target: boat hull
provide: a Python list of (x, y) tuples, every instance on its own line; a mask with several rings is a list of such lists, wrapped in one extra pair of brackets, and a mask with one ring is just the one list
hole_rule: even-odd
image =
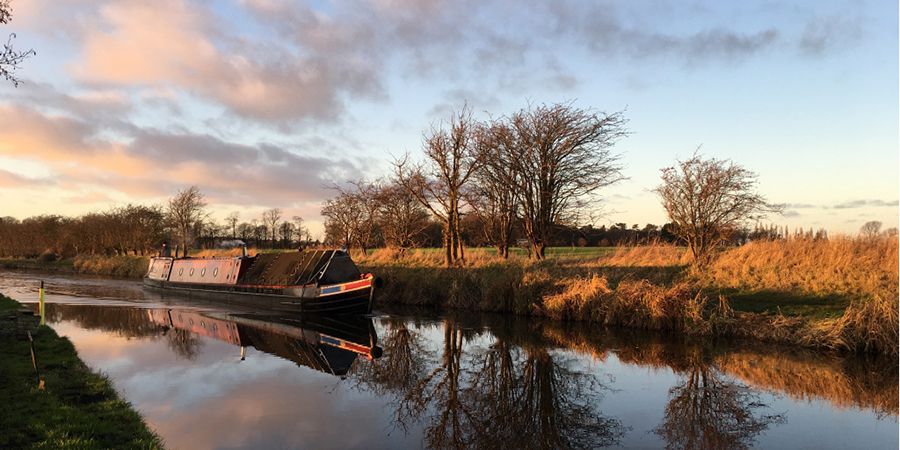
[(180, 296), (203, 299), (216, 303), (232, 304), (264, 310), (322, 314), (366, 314), (371, 313), (374, 290), (374, 285), (365, 288), (323, 296), (304, 297), (284, 293), (296, 294), (293, 289), (276, 289), (267, 287), (220, 285), (205, 285), (180, 283), (144, 278), (144, 286), (164, 293), (169, 292)]

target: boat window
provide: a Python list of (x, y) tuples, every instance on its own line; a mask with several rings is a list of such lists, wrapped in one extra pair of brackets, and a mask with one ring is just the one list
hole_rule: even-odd
[(189, 272), (189, 276), (193, 276), (194, 270), (194, 268), (191, 268)]
[(218, 268), (216, 268), (218, 267), (214, 268), (213, 273), (213, 277), (217, 277), (218, 272)]
[(180, 268), (179, 271), (179, 275), (180, 277), (183, 273), (183, 268)]
[(201, 277), (205, 276), (205, 274), (206, 268), (202, 268), (204, 269), (201, 269), (200, 275)]

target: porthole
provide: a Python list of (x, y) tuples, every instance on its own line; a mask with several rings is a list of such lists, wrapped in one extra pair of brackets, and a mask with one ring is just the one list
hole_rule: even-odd
[(179, 276), (183, 275), (183, 268), (180, 268), (179, 271)]
[(218, 268), (216, 268), (218, 267), (214, 268), (213, 273), (213, 277), (217, 277), (218, 272)]
[(189, 272), (189, 276), (193, 276), (194, 272), (194, 268), (191, 268)]
[(194, 323), (193, 319), (189, 319), (189, 323), (190, 325), (194, 325)]
[(204, 269), (201, 269), (200, 275), (201, 277), (205, 276), (205, 274), (206, 268), (202, 268)]

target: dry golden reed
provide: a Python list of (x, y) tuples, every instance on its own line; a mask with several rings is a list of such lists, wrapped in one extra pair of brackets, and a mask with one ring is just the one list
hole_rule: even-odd
[(785, 241), (756, 241), (722, 252), (699, 276), (702, 282), (713, 286), (755, 290), (768, 290), (801, 292), (813, 294), (842, 294), (861, 296), (897, 297), (900, 280), (900, 269), (898, 265), (898, 237), (856, 238), (838, 236), (827, 240), (797, 239)]
[(690, 264), (692, 260), (690, 253), (686, 248), (663, 244), (658, 244), (654, 245), (649, 245), (629, 247), (618, 247), (610, 255), (600, 258), (599, 263), (611, 266), (644, 267), (661, 267), (685, 265)]

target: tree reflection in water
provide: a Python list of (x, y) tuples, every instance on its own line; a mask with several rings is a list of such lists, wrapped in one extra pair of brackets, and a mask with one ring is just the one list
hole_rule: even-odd
[(654, 431), (667, 442), (667, 449), (741, 449), (751, 447), (756, 437), (771, 425), (785, 423), (784, 414), (767, 415), (757, 414), (758, 410), (767, 408), (766, 404), (761, 403), (758, 395), (747, 386), (730, 380), (696, 353), (688, 356), (689, 361), (682, 380), (669, 391), (670, 398), (665, 410), (664, 422)]
[[(568, 369), (567, 363), (540, 345), (517, 346), (495, 336), (494, 343), (486, 349), (470, 345), (476, 333), (461, 329), (457, 323), (448, 320), (443, 323), (443, 345), (440, 357), (428, 359), (425, 352), (421, 360), (408, 355), (417, 341), (414, 331), (402, 328), (388, 330), (384, 339), (385, 356), (367, 368), (356, 371), (356, 379), (360, 384), (383, 393), (392, 393), (395, 398), (395, 418), (404, 429), (410, 421), (425, 420), (425, 445), (431, 448), (592, 448), (615, 445), (626, 431), (618, 420), (605, 417), (597, 410), (605, 388), (593, 376)], [(418, 371), (424, 375), (417, 379), (412, 363), (428, 369)], [(390, 374), (398, 374), (398, 380), (390, 380)]]
[(165, 337), (167, 346), (177, 355), (188, 360), (193, 361), (199, 353), (203, 343), (196, 335), (189, 331), (176, 328), (172, 328), (162, 332)]
[[(377, 394), (382, 395), (398, 392), (413, 392), (422, 379), (426, 366), (426, 361), (430, 354), (425, 347), (422, 336), (408, 329), (405, 321), (389, 321), (385, 323), (386, 331), (379, 340), (385, 354), (375, 363), (367, 364), (355, 364), (353, 368), (353, 377), (359, 385)], [(419, 408), (413, 408), (416, 402), (405, 401), (407, 398), (396, 398), (391, 402), (395, 412), (394, 423), (405, 430), (407, 424), (413, 421), (420, 413)]]

